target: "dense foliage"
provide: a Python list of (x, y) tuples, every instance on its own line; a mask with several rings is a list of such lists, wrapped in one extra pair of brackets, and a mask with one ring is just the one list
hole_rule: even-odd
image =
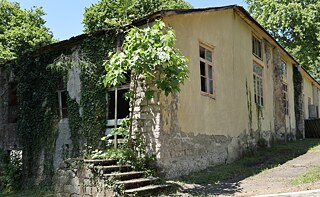
[(258, 22), (267, 29), (276, 40), (282, 45), (306, 68), (319, 80), (320, 78), (320, 11), (320, 1), (316, 0), (284, 0), (280, 1), (268, 0), (248, 0), (244, 1), (249, 5), (249, 11)]
[(153, 12), (164, 9), (172, 9), (189, 8), (193, 7), (188, 3), (183, 0), (116, 0), (112, 1), (106, 0), (100, 0), (98, 3), (94, 4), (90, 7), (85, 9), (84, 18), (83, 23), (85, 28), (84, 31), (86, 32), (90, 32), (108, 28), (112, 26), (117, 26), (128, 22), (139, 17), (141, 17)]
[(22, 169), (22, 165), (21, 156), (19, 151), (11, 152), (11, 156), (0, 150), (0, 191), (10, 191), (14, 190), (19, 189), (22, 183), (21, 181)]
[(7, 0), (0, 0), (0, 64), (1, 64), (9, 60), (15, 59), (18, 56), (28, 51), (31, 51), (38, 47), (43, 46), (47, 44), (52, 42), (52, 35), (48, 28), (45, 27), (45, 22), (42, 17), (44, 13), (41, 8), (36, 8), (29, 10), (25, 10), (21, 9), (19, 4), (17, 3), (8, 2)]
[[(104, 79), (105, 86), (110, 87), (116, 87), (122, 84), (126, 81), (127, 73), (131, 71), (131, 87), (127, 95), (130, 102), (131, 111), (130, 118), (132, 120), (138, 93), (138, 88), (143, 79), (148, 82), (143, 85), (147, 88), (145, 94), (148, 99), (152, 98), (154, 94), (154, 88), (164, 92), (167, 95), (180, 91), (180, 86), (188, 76), (188, 69), (186, 64), (187, 60), (178, 49), (174, 47), (176, 40), (175, 33), (173, 29), (165, 27), (165, 23), (161, 21), (156, 21), (152, 26), (141, 29), (136, 27), (131, 28), (126, 36), (122, 46), (123, 50), (110, 55), (110, 59), (104, 63), (106, 71), (107, 72)], [(129, 129), (129, 146), (131, 146), (132, 121)]]

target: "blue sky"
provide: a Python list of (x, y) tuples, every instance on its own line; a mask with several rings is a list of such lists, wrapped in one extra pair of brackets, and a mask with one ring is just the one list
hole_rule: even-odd
[[(82, 23), (84, 10), (85, 7), (89, 7), (94, 3), (96, 3), (100, 0), (8, 0), (14, 2), (18, 2), (22, 8), (27, 9), (33, 8), (31, 6), (43, 7), (43, 9), (47, 15), (43, 18), (46, 20), (46, 25), (53, 33), (55, 39), (62, 40), (67, 39), (73, 36), (78, 35), (82, 33), (83, 27)], [(185, 0), (196, 8), (207, 7), (211, 7), (229, 5), (236, 4), (241, 6), (246, 7), (246, 4), (241, 0)]]

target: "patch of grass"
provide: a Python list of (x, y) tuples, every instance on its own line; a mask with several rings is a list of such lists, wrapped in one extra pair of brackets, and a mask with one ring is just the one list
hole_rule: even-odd
[(308, 152), (320, 152), (320, 146), (316, 146), (311, 148), (310, 148)]
[(260, 149), (253, 155), (244, 156), (243, 158), (236, 161), (230, 164), (215, 166), (210, 167), (205, 170), (182, 177), (178, 181), (189, 183), (202, 184), (216, 184), (222, 181), (228, 180), (232, 181), (236, 181), (241, 180), (245, 178), (259, 173), (267, 169), (273, 168), (282, 164), (311, 150), (320, 150), (320, 139), (307, 139), (303, 140), (300, 140), (289, 142), (286, 144), (276, 144), (269, 148), (264, 148)]
[(299, 176), (294, 179), (293, 178), (292, 184), (296, 186), (299, 185), (309, 183), (314, 183), (320, 181), (320, 166), (318, 166), (310, 170), (304, 174)]
[(34, 189), (30, 190), (23, 191), (7, 192), (0, 192), (0, 196), (3, 197), (55, 197), (54, 192), (52, 190), (46, 189)]

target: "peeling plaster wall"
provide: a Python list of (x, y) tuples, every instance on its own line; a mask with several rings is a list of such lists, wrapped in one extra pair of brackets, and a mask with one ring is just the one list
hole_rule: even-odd
[(68, 119), (61, 119), (58, 124), (58, 136), (56, 140), (54, 157), (53, 161), (53, 165), (54, 169), (58, 169), (59, 165), (63, 160), (64, 159), (68, 158), (70, 155), (72, 148), (71, 134), (69, 126)]
[[(54, 169), (58, 169), (60, 163), (65, 159), (70, 157), (71, 155), (72, 150), (73, 146), (71, 138), (71, 133), (68, 120), (67, 118), (64, 118), (59, 120), (57, 127), (58, 133), (55, 145), (55, 150), (53, 162)], [(72, 68), (68, 73), (67, 89), (69, 97), (74, 100), (79, 104), (80, 104), (81, 94), (81, 82), (80, 78), (81, 70), (78, 65), (76, 65), (72, 67)], [(78, 59), (79, 53), (77, 49), (72, 55), (74, 59)], [(81, 116), (82, 112), (82, 108), (79, 108), (79, 113)]]
[[(274, 41), (267, 39), (265, 33), (258, 28), (254, 28), (231, 10), (209, 13), (202, 13), (164, 17), (164, 21), (175, 29), (177, 37), (176, 45), (189, 60), (189, 67), (190, 73), (189, 78), (181, 88), (181, 93), (166, 97), (160, 93), (147, 107), (148, 101), (140, 100), (140, 107), (135, 110), (139, 119), (136, 125), (146, 137), (149, 151), (156, 155), (157, 163), (161, 173), (167, 177), (175, 177), (203, 169), (209, 166), (231, 162), (242, 156), (244, 152), (253, 150), (256, 146), (259, 139), (264, 139), (269, 144), (276, 139), (283, 139), (285, 135), (291, 135), (294, 140), (295, 132), (294, 101), (293, 93), (292, 68), (288, 67), (288, 88), (290, 113), (287, 117), (282, 110), (282, 83), (279, 79), (277, 72), (281, 58), (291, 59), (285, 54), (281, 54), (275, 47)], [(207, 44), (214, 48), (213, 54), (216, 94), (214, 98), (203, 95), (200, 90), (199, 59), (199, 42)], [(253, 71), (252, 67), (253, 61), (263, 67), (263, 83), (264, 105), (259, 112), (254, 101)], [(252, 53), (251, 43), (253, 33), (261, 40), (264, 51), (262, 60), (255, 57)]]

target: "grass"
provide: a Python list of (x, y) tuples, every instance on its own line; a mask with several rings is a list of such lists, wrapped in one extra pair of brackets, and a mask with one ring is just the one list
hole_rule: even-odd
[(296, 186), (303, 184), (312, 183), (314, 183), (320, 181), (320, 166), (318, 166), (310, 170), (304, 174), (299, 176), (294, 179), (293, 178), (292, 184)]
[(22, 191), (8, 192), (0, 192), (0, 196), (3, 197), (55, 197), (55, 196), (51, 190), (43, 189), (35, 189), (31, 190)]
[(186, 183), (205, 184), (216, 184), (222, 181), (228, 180), (233, 181), (241, 180), (245, 178), (262, 172), (267, 169), (273, 168), (280, 165), (309, 151), (320, 151), (320, 139), (307, 139), (303, 140), (300, 140), (289, 142), (286, 144), (278, 144), (274, 145), (270, 148), (264, 148), (258, 149), (258, 151), (251, 155), (244, 156), (243, 158), (230, 164), (225, 165), (213, 166), (210, 167), (205, 170), (195, 173), (183, 177), (178, 180)]

